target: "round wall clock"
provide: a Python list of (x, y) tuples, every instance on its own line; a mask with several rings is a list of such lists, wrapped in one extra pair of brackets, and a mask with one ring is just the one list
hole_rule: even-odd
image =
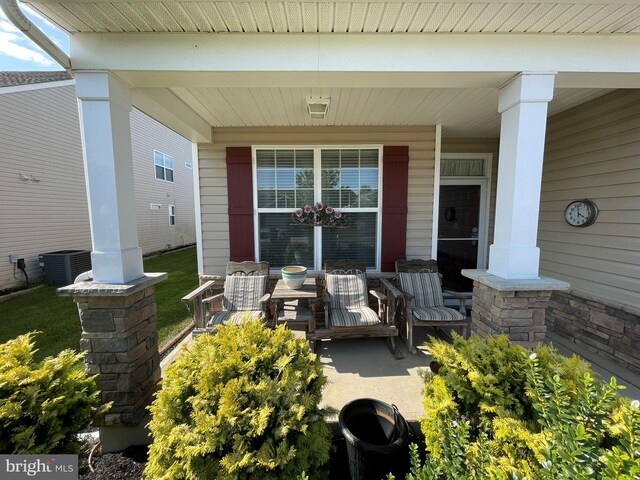
[(594, 223), (598, 215), (598, 208), (594, 202), (586, 199), (582, 200), (576, 200), (569, 203), (565, 209), (564, 216), (566, 222), (570, 225), (576, 227), (585, 227)]

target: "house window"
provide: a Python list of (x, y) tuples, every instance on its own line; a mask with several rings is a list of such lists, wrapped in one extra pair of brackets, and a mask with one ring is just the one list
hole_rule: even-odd
[(485, 158), (452, 158), (442, 158), (440, 165), (440, 175), (444, 177), (449, 176), (462, 177), (469, 176), (480, 177), (485, 176)]
[(175, 225), (175, 205), (170, 205), (168, 206), (169, 218), (169, 225)]
[(154, 155), (155, 175), (157, 179), (172, 182), (174, 181), (173, 168), (173, 157), (154, 150)]
[[(322, 270), (326, 260), (349, 259), (365, 259), (369, 269), (379, 270), (380, 231), (379, 227), (380, 211), (380, 148), (333, 148), (255, 149), (255, 179), (257, 216), (256, 223), (258, 258), (270, 262), (272, 269), (291, 264), (302, 264), (313, 270)], [(293, 225), (291, 216), (295, 209), (318, 201), (339, 210), (348, 218), (345, 228), (334, 228)]]

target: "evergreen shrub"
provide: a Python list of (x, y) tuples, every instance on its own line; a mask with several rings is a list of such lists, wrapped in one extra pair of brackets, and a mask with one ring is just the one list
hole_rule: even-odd
[(271, 331), (259, 321), (248, 321), (241, 325), (227, 325), (219, 328), (215, 335), (201, 335), (167, 370), (163, 384), (151, 407), (152, 419), (150, 426), (153, 438), (145, 473), (147, 479), (211, 479), (224, 480), (237, 479), (248, 480), (295, 479), (307, 471), (310, 478), (325, 478), (322, 466), (328, 461), (332, 435), (324, 419), (324, 411), (319, 408), (322, 389), (326, 383), (320, 362), (304, 340), (296, 340), (291, 331), (282, 326)]
[(0, 345), (0, 454), (45, 454), (77, 452), (79, 446), (76, 439), (76, 433), (89, 425), (95, 415), (105, 411), (107, 407), (100, 407), (100, 398), (94, 379), (84, 373), (81, 360), (84, 355), (67, 349), (53, 357), (47, 357), (41, 362), (35, 362), (33, 357), (35, 353), (33, 338), (34, 334), (28, 333)]
[(533, 353), (509, 342), (505, 336), (493, 339), (484, 340), (476, 337), (466, 340), (456, 336), (452, 345), (438, 340), (430, 342), (434, 360), (441, 365), (438, 375), (425, 374), (424, 403), (426, 414), (421, 423), (426, 443), (426, 460), (422, 464), (417, 446), (412, 449), (412, 471), (407, 480), (519, 479), (523, 480), (640, 479), (640, 411), (637, 403), (619, 396), (615, 378), (606, 384), (597, 379), (587, 364), (576, 357), (566, 358), (550, 347), (541, 345)]

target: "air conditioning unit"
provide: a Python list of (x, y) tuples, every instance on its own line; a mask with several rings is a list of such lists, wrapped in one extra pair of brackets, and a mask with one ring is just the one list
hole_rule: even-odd
[(92, 269), (90, 251), (88, 250), (63, 250), (38, 255), (40, 266), (44, 268), (44, 273), (47, 283), (59, 286), (65, 286), (73, 283), (75, 278), (80, 274), (84, 272)]

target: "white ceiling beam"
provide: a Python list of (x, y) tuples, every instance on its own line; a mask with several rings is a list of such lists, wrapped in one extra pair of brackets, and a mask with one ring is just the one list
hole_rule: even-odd
[(211, 128), (210, 124), (197, 115), (193, 110), (167, 89), (161, 88), (142, 89), (138, 88), (132, 90), (132, 102), (134, 106), (156, 120), (194, 143), (207, 143), (211, 141)]
[(519, 72), (449, 72), (427, 73), (366, 72), (247, 72), (229, 71), (225, 72), (203, 71), (192, 72), (184, 71), (148, 71), (114, 70), (119, 76), (130, 84), (145, 88), (174, 87), (204, 88), (208, 87), (227, 88), (252, 88), (285, 87), (297, 88), (310, 87), (326, 88), (341, 87), (368, 88), (497, 88)]
[[(640, 73), (640, 36), (537, 35), (515, 34), (406, 34), (400, 35), (360, 34), (179, 34), (175, 33), (99, 34), (78, 34), (71, 36), (71, 58), (75, 69), (104, 69), (116, 71), (134, 86), (194, 86), (205, 79), (212, 82), (207, 86), (225, 86), (215, 82), (233, 82), (234, 86), (292, 86), (309, 84), (320, 86), (398, 86), (398, 82), (418, 82), (429, 76), (432, 84), (419, 84), (423, 87), (450, 87), (457, 82), (464, 86), (498, 86), (516, 72), (559, 72), (559, 87), (581, 87), (576, 83), (585, 82), (583, 74), (598, 74), (603, 84), (593, 85), (600, 88), (620, 88), (607, 82), (637, 80)], [(562, 73), (572, 74), (563, 78)]]

